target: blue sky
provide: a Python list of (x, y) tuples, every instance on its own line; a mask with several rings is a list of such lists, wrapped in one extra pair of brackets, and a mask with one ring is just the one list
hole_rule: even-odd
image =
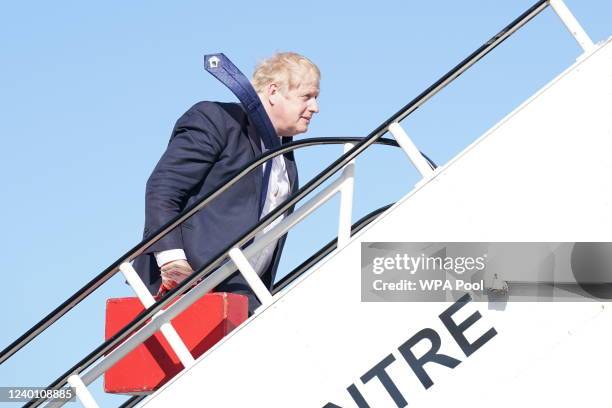
[[(320, 112), (304, 137), (364, 136), (531, 5), (533, 0), (493, 1), (478, 0), (425, 2), (380, 0), (375, 2), (255, 2), (230, 8), (226, 2), (175, 2), (149, 1), (89, 3), (72, 1), (48, 2), (15, 2), (3, 5), (0, 15), (0, 111), (3, 152), (0, 169), (2, 233), (3, 287), (0, 341), (2, 349), (140, 240), (143, 222), (145, 181), (165, 147), (174, 122), (190, 106), (200, 100), (234, 100), (234, 96), (202, 69), (202, 54), (223, 52), (249, 76), (258, 60), (278, 51), (294, 50), (317, 62), (322, 72)], [(440, 165), (446, 162), (575, 60), (581, 50), (549, 8), (403, 123), (417, 145)], [(104, 299), (132, 295), (118, 276), (0, 368), (0, 386), (44, 386), (103, 341)], [(401, 152), (376, 147), (357, 160), (354, 220), (382, 205), (393, 202), (409, 191), (418, 178)], [(286, 273), (334, 236), (338, 201), (332, 201), (290, 234), (280, 273)], [(612, 3), (607, 0), (565, 0), (594, 41), (605, 40), (611, 33)], [(324, 147), (296, 153), (302, 185), (341, 152), (341, 147)], [(90, 387), (105, 406), (115, 406), (123, 397), (102, 396), (100, 382)]]

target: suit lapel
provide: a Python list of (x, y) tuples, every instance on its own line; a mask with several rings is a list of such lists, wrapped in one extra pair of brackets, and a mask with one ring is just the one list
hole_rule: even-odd
[[(246, 127), (247, 131), (247, 135), (250, 144), (253, 151), (254, 158), (258, 158), (262, 153), (261, 148), (261, 141), (257, 134), (255, 127), (245, 114), (247, 125)], [(261, 165), (252, 171), (255, 173), (255, 185), (256, 193), (259, 200), (261, 192), (262, 187), (263, 171), (263, 166)]]

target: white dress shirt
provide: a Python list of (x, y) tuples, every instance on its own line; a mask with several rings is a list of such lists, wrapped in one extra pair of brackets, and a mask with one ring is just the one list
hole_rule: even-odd
[[(261, 219), (276, 208), (281, 203), (288, 198), (290, 190), (289, 181), (284, 158), (282, 155), (273, 158), (269, 184), (268, 189), (261, 216)], [(278, 239), (276, 239), (262, 250), (249, 258), (249, 260), (255, 271), (261, 276), (266, 271), (270, 264)], [(284, 218), (284, 214), (281, 214), (267, 226), (255, 236), (255, 240), (270, 230)], [(264, 171), (269, 162), (264, 165)]]
[[(273, 157), (269, 185), (261, 216), (262, 218), (273, 210), (289, 196), (290, 189), (288, 176), (284, 156)], [(250, 257), (249, 260), (255, 271), (261, 276), (266, 271), (270, 264), (278, 240), (275, 240), (258, 253)], [(183, 250), (179, 248), (156, 252), (154, 253), (158, 267), (172, 261), (187, 259)], [(255, 236), (255, 241), (259, 237), (267, 232), (277, 224), (284, 218), (284, 213), (278, 217)], [(264, 173), (266, 168), (270, 163), (266, 162), (263, 169)]]

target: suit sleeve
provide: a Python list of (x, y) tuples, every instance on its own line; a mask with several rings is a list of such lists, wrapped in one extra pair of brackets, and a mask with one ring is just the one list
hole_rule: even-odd
[[(203, 182), (225, 145), (224, 122), (219, 108), (212, 102), (197, 104), (189, 110), (177, 121), (168, 146), (149, 178), (146, 185), (145, 204), (145, 238), (150, 237), (154, 232), (181, 212), (185, 207), (188, 199), (196, 186)], [(180, 227), (175, 229), (147, 249), (147, 253), (157, 252), (171, 249), (184, 248)]]

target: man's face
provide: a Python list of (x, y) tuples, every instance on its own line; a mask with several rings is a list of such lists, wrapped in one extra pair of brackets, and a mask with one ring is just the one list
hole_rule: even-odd
[(310, 74), (303, 73), (298, 86), (291, 89), (281, 90), (277, 87), (270, 99), (272, 105), (270, 109), (270, 117), (279, 136), (293, 136), (297, 134), (306, 132), (313, 115), (319, 111), (317, 99), (319, 92), (319, 87), (318, 78)]

